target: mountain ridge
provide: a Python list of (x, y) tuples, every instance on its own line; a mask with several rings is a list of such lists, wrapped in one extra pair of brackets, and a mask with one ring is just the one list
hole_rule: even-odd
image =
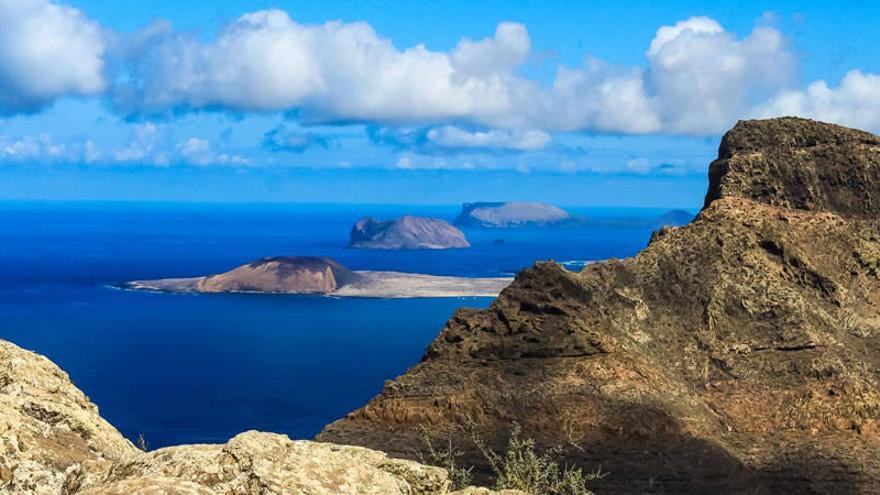
[(384, 447), (403, 456), (416, 440), (408, 431), (419, 424), (452, 436), (473, 462), (480, 462), (463, 430), (474, 430), (490, 444), (502, 444), (511, 423), (518, 422), (527, 435), (548, 446), (571, 440), (584, 448), (570, 452), (564, 461), (589, 469), (599, 467), (612, 473), (597, 485), (597, 492), (753, 493), (757, 491), (809, 493), (880, 492), (880, 385), (880, 221), (877, 217), (878, 190), (864, 181), (880, 171), (880, 141), (871, 134), (798, 118), (740, 122), (722, 138), (718, 159), (711, 166), (706, 205), (690, 225), (660, 230), (636, 257), (591, 264), (575, 274), (554, 263), (540, 263), (520, 273), (487, 310), (458, 309), (419, 362), (363, 407), (326, 427), (318, 439)]

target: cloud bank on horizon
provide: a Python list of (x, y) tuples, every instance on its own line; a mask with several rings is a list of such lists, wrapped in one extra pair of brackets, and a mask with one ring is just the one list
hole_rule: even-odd
[[(170, 162), (248, 164), (246, 157), (215, 151), (208, 140), (192, 137), (162, 146), (155, 136), (157, 128), (185, 115), (204, 112), (224, 112), (236, 115), (279, 113), (298, 126), (367, 125), (372, 142), (393, 144), (414, 153), (430, 154), (433, 150), (526, 153), (547, 149), (558, 133), (663, 134), (714, 137), (740, 118), (796, 115), (880, 131), (880, 75), (851, 69), (836, 87), (821, 79), (798, 88), (799, 57), (783, 33), (764, 21), (740, 39), (709, 17), (692, 17), (658, 29), (646, 50), (644, 66), (622, 66), (586, 55), (579, 66), (556, 65), (553, 78), (527, 77), (525, 67), (534, 54), (527, 25), (499, 22), (493, 36), (478, 40), (462, 39), (450, 51), (432, 51), (421, 45), (401, 49), (365, 22), (300, 24), (282, 10), (265, 10), (242, 14), (209, 39), (177, 30), (167, 21), (156, 21), (136, 32), (118, 32), (97, 23), (75, 8), (47, 0), (0, 0), (0, 115), (11, 116), (39, 113), (64, 97), (102, 101), (119, 120), (131, 126), (131, 142), (115, 150), (101, 151), (88, 139), (72, 144), (55, 143), (48, 135), (16, 139), (0, 136), (0, 159), (54, 155), (62, 159)], [(254, 146), (275, 152), (300, 153), (311, 146), (338, 146), (334, 138), (275, 125)]]

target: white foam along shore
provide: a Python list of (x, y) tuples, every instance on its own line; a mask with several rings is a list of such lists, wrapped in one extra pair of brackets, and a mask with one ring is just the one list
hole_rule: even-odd
[[(477, 278), (420, 274), (386, 271), (354, 271), (359, 277), (357, 281), (343, 286), (332, 292), (321, 294), (338, 297), (397, 298), (480, 297), (495, 297), (513, 281), (513, 277), (491, 277)], [(206, 291), (199, 288), (199, 282), (207, 277), (192, 277), (134, 281), (123, 283), (118, 286), (126, 289), (168, 292), (197, 293), (219, 291)], [(223, 292), (272, 294), (302, 294), (301, 292), (236, 290)]]

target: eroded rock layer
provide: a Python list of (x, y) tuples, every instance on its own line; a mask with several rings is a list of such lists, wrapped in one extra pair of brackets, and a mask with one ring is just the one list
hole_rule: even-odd
[[(540, 263), (520, 275), (487, 310), (457, 310), (418, 365), (391, 383), (367, 405), (325, 428), (319, 439), (369, 446), (406, 456), (418, 443), (412, 427), (423, 425), (458, 436), (459, 425), (470, 423), (489, 443), (502, 443), (515, 420), (527, 435), (548, 446), (574, 440), (583, 450), (570, 449), (566, 462), (611, 472), (597, 487), (598, 492), (880, 493), (880, 188), (880, 139), (870, 134), (799, 118), (741, 122), (723, 138), (718, 160), (712, 164), (706, 206), (690, 225), (656, 232), (647, 248), (633, 258), (593, 264), (574, 274), (553, 263)], [(473, 454), (473, 447), (462, 434), (458, 445)]]

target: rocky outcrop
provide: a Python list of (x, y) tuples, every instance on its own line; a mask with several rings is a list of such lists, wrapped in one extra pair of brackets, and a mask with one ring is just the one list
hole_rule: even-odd
[(330, 294), (345, 285), (358, 281), (360, 277), (331, 258), (298, 256), (300, 257), (278, 257), (262, 258), (224, 273), (203, 277), (197, 281), (196, 290), (200, 292), (259, 292), (263, 293)]
[(456, 225), (468, 227), (493, 228), (542, 227), (563, 226), (577, 224), (582, 222), (582, 220), (555, 206), (537, 202), (478, 202), (463, 204), (461, 212), (455, 221)]
[(166, 448), (146, 453), (102, 469), (74, 469), (68, 477), (66, 488), (83, 495), (116, 493), (123, 495), (170, 486), (182, 492), (185, 487), (194, 493), (227, 494), (349, 493), (356, 494), (432, 494), (448, 492), (448, 480), (444, 470), (410, 461), (390, 459), (383, 453), (367, 449), (306, 441), (293, 441), (283, 435), (251, 431), (239, 434), (224, 445), (190, 445)]
[(721, 140), (718, 159), (712, 163), (709, 170), (710, 184), (706, 197), (705, 207), (720, 198), (731, 197), (749, 198), (774, 206), (786, 208), (829, 211), (845, 217), (875, 218), (880, 216), (880, 166), (877, 159), (877, 150), (880, 145), (880, 137), (864, 132), (808, 120), (790, 118), (764, 121), (759, 125), (748, 122), (741, 122)]
[(444, 220), (407, 215), (392, 221), (379, 221), (367, 216), (359, 221), (352, 227), (349, 247), (367, 249), (437, 249), (466, 248), (470, 246), (463, 233), (458, 229)]
[[(457, 310), (417, 365), (395, 380), (365, 406), (324, 429), (318, 439), (378, 447), (403, 456), (418, 443), (411, 428), (421, 424), (456, 437), (463, 424), (475, 429), (491, 444), (502, 444), (514, 420), (540, 444), (553, 445), (572, 440), (583, 448), (570, 450), (564, 462), (611, 473), (596, 486), (599, 493), (880, 493), (880, 203), (880, 140), (869, 134), (800, 118), (741, 122), (723, 138), (718, 159), (712, 164), (706, 206), (691, 224), (656, 232), (647, 248), (633, 258), (589, 264), (576, 274), (552, 263), (540, 263), (521, 273), (487, 310)], [(461, 434), (457, 444), (477, 461), (473, 445)]]
[[(236, 495), (345, 494), (406, 495), (437, 495), (450, 493), (446, 470), (406, 460), (394, 459), (381, 452), (363, 448), (307, 441), (293, 441), (283, 435), (251, 431), (239, 434), (224, 445), (187, 445), (142, 452), (99, 416), (97, 408), (70, 381), (66, 374), (44, 357), (25, 351), (6, 341), (0, 341), (0, 493), (15, 495), (115, 495), (150, 494)], [(459, 493), (489, 495), (496, 493), (473, 488)]]
[(36, 494), (40, 495), (61, 493), (61, 488), (65, 481), (67, 470), (84, 463), (112, 461), (128, 457), (136, 453), (137, 449), (112, 426), (99, 416), (97, 407), (69, 381), (68, 375), (44, 357), (23, 350), (0, 339), (0, 493)]

